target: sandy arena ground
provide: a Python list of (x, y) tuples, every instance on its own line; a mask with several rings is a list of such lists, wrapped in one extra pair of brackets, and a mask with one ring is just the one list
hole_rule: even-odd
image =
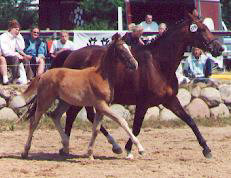
[[(81, 177), (83, 178), (90, 177), (94, 178), (99, 177), (113, 178), (120, 177), (144, 177), (172, 177), (192, 177), (197, 178), (201, 177), (218, 178), (231, 178), (231, 126), (220, 128), (211, 128), (199, 127), (206, 139), (208, 144), (212, 150), (213, 158), (209, 160), (204, 158), (202, 154), (201, 149), (190, 129), (186, 127), (178, 129), (153, 129), (147, 128), (143, 129), (139, 137), (141, 142), (145, 148), (146, 152), (144, 156), (140, 156), (137, 152), (137, 148), (133, 146), (133, 151), (135, 158), (134, 160), (125, 160), (126, 154), (116, 155), (112, 153), (111, 146), (101, 134), (98, 136), (95, 148), (95, 158), (94, 162), (84, 157), (91, 134), (89, 131), (73, 130), (70, 145), (70, 156), (65, 158), (58, 155), (58, 150), (61, 146), (59, 135), (56, 130), (37, 130), (34, 135), (31, 149), (28, 160), (22, 160), (20, 156), (22, 150), (28, 134), (26, 129), (19, 131), (5, 131), (0, 133), (1, 142), (0, 143), (0, 177), (4, 178), (21, 177)], [(123, 148), (124, 147), (127, 137), (122, 129), (114, 129), (110, 131)]]

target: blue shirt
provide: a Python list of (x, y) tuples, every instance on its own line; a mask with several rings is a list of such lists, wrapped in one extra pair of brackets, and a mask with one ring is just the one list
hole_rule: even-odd
[(47, 52), (46, 47), (46, 46), (44, 42), (41, 42), (38, 48), (38, 53), (37, 55), (36, 44), (38, 41), (34, 40), (30, 38), (29, 39), (29, 45), (28, 47), (24, 49), (24, 52), (28, 55), (34, 56), (39, 57), (37, 56), (41, 57), (45, 57), (46, 55), (46, 50)]
[(186, 59), (184, 66), (184, 70), (186, 70), (187, 71), (189, 75), (196, 77), (205, 77), (205, 73), (204, 75), (205, 69), (205, 64), (208, 58), (206, 55), (202, 54), (199, 58), (200, 59), (196, 59), (192, 54)]

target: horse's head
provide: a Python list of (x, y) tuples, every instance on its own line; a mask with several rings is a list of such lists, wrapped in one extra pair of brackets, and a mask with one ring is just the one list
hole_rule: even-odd
[(204, 50), (205, 51), (209, 52), (214, 56), (220, 56), (224, 50), (223, 48), (216, 37), (213, 35), (205, 24), (202, 23), (204, 22), (197, 17), (189, 13), (188, 15), (190, 19), (190, 21), (189, 28), (187, 29), (191, 36), (192, 41), (191, 39), (192, 46), (200, 48)]
[(114, 55), (117, 56), (117, 57), (124, 65), (130, 69), (135, 70), (138, 68), (138, 63), (132, 54), (129, 47), (128, 46), (122, 39), (120, 34), (117, 33), (112, 36), (112, 41), (110, 46), (109, 47), (113, 48)]

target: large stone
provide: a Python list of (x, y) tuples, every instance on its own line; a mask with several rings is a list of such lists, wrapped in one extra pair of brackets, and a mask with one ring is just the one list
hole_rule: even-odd
[(144, 120), (156, 119), (159, 118), (160, 109), (157, 107), (152, 107), (148, 109), (144, 117)]
[(159, 117), (161, 121), (166, 121), (175, 120), (179, 119), (173, 112), (165, 108), (160, 111), (160, 116)]
[(201, 88), (198, 86), (194, 87), (191, 91), (191, 95), (196, 98), (198, 98), (199, 97), (201, 92)]
[[(131, 119), (131, 115), (129, 111), (130, 110), (128, 110), (123, 106), (118, 104), (114, 104), (110, 106), (110, 107), (112, 111), (113, 112), (126, 120), (127, 120)], [(108, 120), (112, 120), (106, 116), (104, 118)]]
[(223, 85), (219, 87), (219, 89), (221, 97), (225, 104), (231, 104), (231, 85)]
[(229, 110), (225, 104), (222, 103), (218, 106), (210, 109), (211, 117), (215, 119), (222, 118), (226, 118), (230, 116), (230, 114)]
[(5, 107), (1, 109), (0, 112), (0, 120), (17, 120), (18, 118), (17, 114), (10, 108)]
[(203, 88), (201, 91), (201, 95), (200, 97), (207, 103), (209, 107), (213, 107), (217, 106), (222, 102), (220, 93), (217, 89), (210, 87), (206, 87), (208, 88)]
[(0, 97), (0, 109), (4, 107), (6, 107), (6, 100), (5, 99)]
[(180, 102), (183, 107), (187, 106), (190, 102), (191, 100), (191, 95), (189, 91), (183, 88), (180, 88), (178, 91), (177, 98), (178, 98)]
[(210, 116), (210, 111), (208, 106), (203, 100), (199, 98), (196, 98), (191, 101), (191, 102), (186, 108), (187, 113), (193, 118), (209, 118)]
[(130, 105), (127, 107), (129, 111), (133, 116), (135, 114), (136, 106), (137, 105)]

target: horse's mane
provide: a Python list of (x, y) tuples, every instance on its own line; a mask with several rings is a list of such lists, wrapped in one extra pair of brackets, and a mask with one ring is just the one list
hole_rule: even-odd
[(141, 47), (142, 48), (148, 48), (152, 47), (157, 46), (162, 42), (169, 37), (171, 33), (175, 32), (176, 30), (180, 28), (184, 25), (190, 21), (192, 20), (188, 19), (186, 20), (182, 19), (179, 21), (178, 21), (173, 25), (168, 28), (162, 35), (158, 34), (155, 38), (155, 39), (152, 40), (151, 43), (148, 44)]

